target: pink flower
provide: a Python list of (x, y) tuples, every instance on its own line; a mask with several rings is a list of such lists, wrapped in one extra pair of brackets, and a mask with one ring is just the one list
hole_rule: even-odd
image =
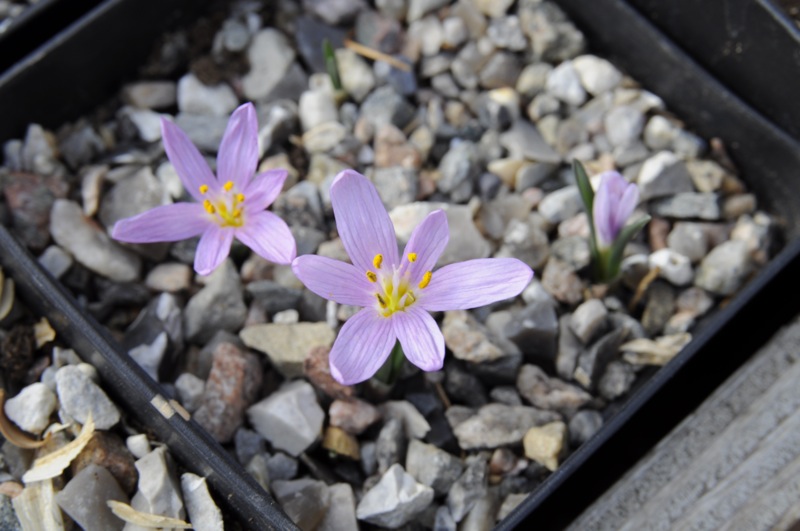
[(601, 174), (600, 183), (594, 198), (593, 209), (593, 217), (599, 248), (607, 248), (612, 244), (626, 223), (638, 203), (639, 193), (637, 185), (629, 182), (616, 171), (609, 171)]
[(426, 371), (441, 370), (445, 353), (444, 337), (429, 312), (473, 308), (516, 296), (527, 286), (533, 274), (529, 266), (514, 258), (479, 259), (448, 265), (433, 271), (436, 262), (448, 243), (449, 231), (445, 213), (441, 210), (433, 211), (416, 227), (402, 255), (398, 251), (394, 227), (373, 185), (363, 175), (347, 169), (337, 176), (331, 188), (331, 199), (339, 233), (353, 264), (313, 255), (300, 256), (291, 264), (296, 276), (314, 293), (342, 304), (361, 306), (362, 310), (345, 322), (330, 352), (331, 373), (338, 382), (349, 385), (363, 381), (374, 375), (387, 359), (398, 339), (406, 356), (414, 365)]
[(277, 197), (287, 176), (286, 170), (269, 170), (254, 177), (258, 162), (258, 125), (254, 107), (250, 102), (236, 109), (230, 118), (218, 152), (216, 178), (200, 153), (181, 129), (172, 122), (162, 119), (162, 135), (166, 152), (187, 191), (198, 202), (170, 204), (158, 207), (133, 217), (117, 221), (112, 231), (112, 238), (129, 243), (143, 243), (176, 241), (200, 235), (193, 268), (201, 275), (210, 274), (228, 256), (232, 242), (235, 237), (265, 259), (280, 264), (289, 264), (297, 254), (295, 241), (286, 223), (276, 215), (265, 210)]

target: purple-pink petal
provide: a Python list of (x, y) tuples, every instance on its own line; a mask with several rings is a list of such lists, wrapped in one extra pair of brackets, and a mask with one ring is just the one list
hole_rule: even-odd
[(213, 223), (201, 205), (194, 203), (177, 203), (157, 207), (132, 217), (116, 221), (111, 233), (113, 239), (130, 243), (171, 242), (190, 238), (201, 234)]
[(428, 312), (416, 306), (412, 306), (404, 311), (393, 314), (391, 319), (394, 328), (394, 332), (399, 340), (406, 358), (414, 365), (425, 371), (436, 371), (442, 368), (445, 355), (445, 345), (443, 336), (436, 322)]
[(245, 198), (245, 204), (247, 208), (255, 211), (259, 211), (263, 210), (273, 203), (280, 193), (288, 174), (287, 170), (281, 169), (274, 169), (257, 174), (247, 185), (243, 191)]
[(199, 190), (202, 185), (207, 185), (211, 191), (215, 191), (219, 188), (219, 184), (204, 158), (188, 137), (177, 125), (166, 119), (162, 119), (162, 140), (168, 157), (173, 165), (185, 188), (196, 200), (202, 201), (203, 197)]
[(531, 268), (519, 260), (512, 258), (491, 258), (487, 259), (478, 259), (447, 265), (434, 272), (429, 285), (424, 289), (418, 291), (417, 301), (427, 311), (440, 311), (475, 308), (516, 296), (527, 286), (533, 275)]
[(593, 210), (593, 218), (595, 230), (598, 238), (598, 244), (602, 247), (607, 246), (613, 239), (615, 234), (613, 229), (611, 217), (612, 208), (611, 199), (611, 193), (608, 186), (604, 186), (605, 181), (602, 181), (594, 197)]
[(638, 204), (639, 196), (639, 190), (637, 184), (630, 183), (626, 187), (618, 204), (616, 214), (616, 221), (617, 233), (623, 228)]
[(326, 299), (332, 300), (340, 304), (346, 304), (363, 307), (368, 306), (374, 306), (376, 301), (373, 288), (364, 275), (354, 265), (329, 258), (315, 255), (304, 255), (296, 258), (292, 263), (292, 269), (295, 274), (310, 291)]
[(201, 275), (207, 275), (214, 271), (227, 257), (229, 254), (234, 235), (234, 228), (222, 228), (215, 224), (211, 224), (201, 237), (196, 250), (194, 265), (196, 272)]
[(389, 356), (396, 340), (391, 320), (383, 317), (373, 308), (365, 308), (348, 319), (342, 327), (329, 354), (331, 374), (336, 380), (344, 385), (353, 385), (369, 379), (377, 372)]
[(634, 183), (630, 183), (616, 171), (603, 172), (594, 200), (593, 209), (593, 219), (600, 247), (607, 247), (614, 241), (635, 208), (639, 197), (638, 187)]
[(229, 120), (218, 151), (217, 160), (217, 176), (220, 183), (232, 181), (240, 191), (245, 188), (254, 174), (258, 163), (258, 127), (255, 109), (252, 103), (245, 103), (237, 108), (232, 114)]
[(296, 245), (295, 240), (288, 226), (281, 218), (269, 211), (247, 212), (244, 225), (235, 230), (236, 237), (255, 252), (264, 258), (274, 263), (281, 264), (290, 264), (296, 255)]
[(412, 284), (418, 284), (426, 271), (432, 271), (438, 259), (446, 247), (449, 239), (449, 229), (446, 214), (441, 210), (436, 210), (428, 215), (414, 230), (404, 251), (404, 258), (408, 257), (409, 253), (416, 253), (416, 261), (409, 264)]
[(373, 184), (362, 175), (352, 170), (345, 170), (336, 177), (331, 187), (330, 194), (338, 231), (345, 248), (353, 263), (358, 269), (365, 272), (374, 268), (373, 261), (376, 254), (381, 254), (389, 267), (398, 263), (397, 243), (393, 225)]

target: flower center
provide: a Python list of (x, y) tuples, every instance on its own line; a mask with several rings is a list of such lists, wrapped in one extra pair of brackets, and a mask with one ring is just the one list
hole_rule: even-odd
[[(227, 181), (223, 186), (223, 190), (218, 193), (212, 198), (203, 200), (203, 207), (221, 227), (240, 227), (244, 224), (243, 217), (243, 205), (245, 198), (244, 194), (233, 192), (234, 185), (232, 181)], [(199, 190), (201, 194), (205, 196), (209, 191), (209, 186), (204, 184), (200, 186)]]
[[(417, 299), (414, 293), (416, 289), (423, 290), (430, 282), (433, 272), (427, 271), (416, 287), (411, 286), (410, 272), (406, 264), (402, 264), (400, 268), (393, 267), (391, 271), (383, 267), (383, 257), (380, 253), (373, 258), (373, 265), (376, 271), (368, 270), (366, 276), (368, 280), (376, 285), (376, 291), (374, 292), (379, 310), (384, 317), (388, 317), (399, 311), (403, 311), (414, 303)], [(410, 253), (405, 257), (409, 263), (415, 262), (417, 258), (416, 253)]]

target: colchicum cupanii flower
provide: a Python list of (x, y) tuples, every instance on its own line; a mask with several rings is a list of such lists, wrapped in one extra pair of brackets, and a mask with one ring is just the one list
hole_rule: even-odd
[(630, 224), (627, 223), (638, 203), (639, 191), (636, 184), (628, 182), (622, 175), (615, 171), (604, 172), (599, 177), (599, 185), (595, 194), (584, 166), (575, 159), (573, 166), (577, 184), (588, 216), (591, 236), (590, 243), (595, 279), (599, 282), (611, 282), (618, 274), (625, 246), (651, 219), (649, 215), (641, 217)]
[(255, 175), (258, 162), (258, 129), (255, 109), (250, 102), (236, 109), (231, 116), (221, 142), (217, 158), (217, 177), (211, 170), (202, 155), (182, 130), (170, 121), (162, 119), (162, 134), (165, 150), (185, 188), (196, 201), (163, 205), (140, 214), (117, 222), (112, 231), (112, 238), (129, 243), (144, 243), (174, 241), (200, 236), (193, 267), (200, 275), (207, 275), (219, 266), (229, 253), (234, 237), (269, 261), (280, 264), (289, 264), (296, 257), (296, 244), (287, 224), (275, 214), (265, 210), (277, 197), (287, 176), (286, 170), (271, 170)]
[(398, 246), (393, 225), (372, 183), (355, 171), (347, 170), (336, 176), (330, 191), (338, 231), (352, 264), (314, 255), (298, 256), (292, 264), (296, 276), (314, 293), (339, 303), (364, 307), (343, 325), (330, 353), (330, 366), (333, 377), (342, 384), (351, 385), (368, 379), (380, 369), (398, 340), (407, 359), (423, 371), (441, 370), (445, 354), (444, 338), (436, 322), (428, 312), (474, 308), (516, 296), (527, 286), (533, 275), (532, 269), (519, 260), (511, 258), (478, 259), (447, 265), (435, 271), (434, 266), (448, 243), (449, 231), (446, 215), (442, 210), (433, 211), (414, 230), (402, 254), (398, 253)]

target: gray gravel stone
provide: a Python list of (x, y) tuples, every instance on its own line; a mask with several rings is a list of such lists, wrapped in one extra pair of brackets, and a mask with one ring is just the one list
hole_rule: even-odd
[(115, 516), (107, 504), (108, 500), (112, 500), (128, 503), (128, 498), (110, 472), (104, 467), (91, 463), (76, 474), (72, 478), (55, 496), (56, 504), (76, 523), (84, 529), (97, 529), (121, 531), (125, 525), (124, 521)]
[(166, 447), (158, 447), (135, 462), (136, 468), (139, 474), (138, 489), (131, 501), (131, 506), (138, 511), (166, 516), (183, 520), (185, 517), (185, 513), (178, 480), (172, 467), (168, 461), (167, 451)]
[(229, 85), (221, 84), (210, 86), (204, 85), (193, 73), (185, 74), (178, 82), (177, 89), (177, 96), (178, 108), (182, 113), (218, 116), (228, 116), (238, 105), (238, 99)]
[(97, 224), (85, 217), (78, 203), (63, 199), (58, 199), (54, 202), (50, 217), (50, 231), (56, 243), (67, 251), (81, 264), (96, 273), (118, 282), (129, 282), (138, 278), (141, 265), (139, 258), (113, 241), (106, 233), (98, 228)]
[(572, 330), (576, 337), (585, 345), (590, 343), (597, 333), (602, 331), (606, 324), (606, 320), (608, 311), (603, 303), (597, 299), (590, 299), (578, 306), (573, 313), (569, 323)]
[(466, 458), (466, 467), (463, 473), (452, 486), (447, 496), (447, 505), (454, 520), (459, 523), (479, 500), (486, 494), (488, 479), (488, 457), (484, 452)]
[(120, 419), (120, 412), (106, 394), (80, 367), (75, 365), (70, 365), (60, 368), (55, 374), (56, 390), (61, 408), (70, 416), (82, 424), (86, 422), (90, 414), (97, 429), (106, 430), (114, 426)]
[(516, 384), (521, 395), (530, 403), (536, 407), (541, 409), (557, 411), (569, 417), (582, 406), (592, 399), (591, 395), (579, 388), (554, 377), (550, 378), (540, 367), (533, 365), (523, 365), (519, 373)]
[(204, 478), (191, 473), (185, 473), (181, 475), (181, 490), (189, 519), (195, 531), (224, 531), (224, 524), (222, 514), (210, 494)]
[(368, 490), (358, 504), (356, 514), (358, 519), (377, 525), (390, 528), (397, 528), (408, 522), (428, 507), (433, 500), (434, 492), (430, 487), (417, 482), (410, 474), (406, 473), (401, 465), (395, 464), (383, 474), (380, 480), (372, 489)]
[(545, 141), (537, 127), (527, 120), (521, 119), (515, 122), (511, 128), (500, 135), (500, 144), (508, 151), (511, 158), (525, 159), (537, 162), (544, 162), (556, 164), (561, 163), (561, 156), (551, 148)]
[(452, 428), (461, 448), (467, 450), (486, 448), (496, 448), (501, 446), (519, 444), (528, 428), (556, 420), (561, 417), (556, 413), (525, 406), (509, 406), (495, 403), (491, 403), (480, 408), (477, 413)]
[(568, 427), (570, 443), (574, 448), (583, 444), (601, 428), (603, 424), (602, 416), (600, 412), (592, 410), (583, 410), (576, 413), (570, 420)]
[(580, 76), (571, 61), (564, 61), (553, 69), (548, 76), (546, 87), (548, 92), (557, 98), (570, 105), (579, 106), (586, 100), (587, 95), (581, 83)]
[(317, 529), (318, 524), (322, 521), (330, 505), (330, 492), (325, 482), (305, 478), (287, 481), (283, 480), (272, 481), (271, 487), (276, 499), (291, 520), (297, 524), (300, 529)]
[(268, 356), (272, 365), (286, 378), (294, 378), (304, 375), (303, 364), (311, 349), (318, 346), (329, 347), (333, 344), (335, 335), (332, 329), (324, 322), (301, 322), (292, 324), (274, 323), (253, 325), (245, 328), (239, 334), (243, 342), (249, 347), (264, 353)]
[(652, 208), (655, 215), (669, 218), (684, 219), (698, 219), (714, 221), (721, 219), (721, 211), (717, 194), (713, 193), (680, 193), (671, 197), (665, 198), (654, 203)]
[(715, 247), (702, 261), (698, 267), (695, 279), (695, 285), (717, 295), (729, 296), (735, 293), (752, 271), (753, 265), (747, 249), (747, 244), (739, 240), (731, 240)]
[(247, 99), (254, 100), (266, 100), (278, 85), (290, 68), (295, 58), (295, 51), (287, 38), (276, 29), (268, 28), (262, 30), (253, 37), (247, 53), (251, 69), (242, 79), (242, 88)]
[(244, 303), (240, 277), (232, 261), (228, 258), (217, 269), (208, 276), (205, 287), (192, 297), (187, 304), (184, 313), (184, 328), (187, 340), (205, 344), (219, 329), (232, 332), (240, 329), (246, 318), (247, 309)]
[(56, 396), (51, 389), (42, 383), (36, 382), (25, 387), (15, 396), (6, 400), (4, 407), (5, 415), (18, 426), (25, 431), (34, 434), (40, 434), (50, 423), (50, 417), (57, 406)]
[(304, 451), (319, 438), (325, 414), (318, 404), (313, 387), (308, 382), (297, 380), (285, 384), (274, 393), (247, 409), (248, 419), (255, 429), (276, 448), (285, 451), (293, 456), (297, 456)]
[(659, 276), (665, 279), (674, 285), (679, 286), (684, 286), (690, 284), (694, 278), (694, 271), (689, 258), (674, 250), (669, 248), (664, 248), (652, 253), (649, 257), (650, 267), (659, 267)]
[(406, 459), (406, 470), (419, 482), (432, 488), (437, 496), (447, 493), (451, 488), (454, 482), (461, 476), (464, 466), (459, 458), (435, 446), (412, 439), (409, 444)]
[(654, 198), (671, 196), (681, 193), (694, 191), (692, 181), (686, 166), (674, 153), (667, 151), (662, 151), (645, 160), (639, 172), (637, 181), (640, 191), (640, 201), (646, 201)]

